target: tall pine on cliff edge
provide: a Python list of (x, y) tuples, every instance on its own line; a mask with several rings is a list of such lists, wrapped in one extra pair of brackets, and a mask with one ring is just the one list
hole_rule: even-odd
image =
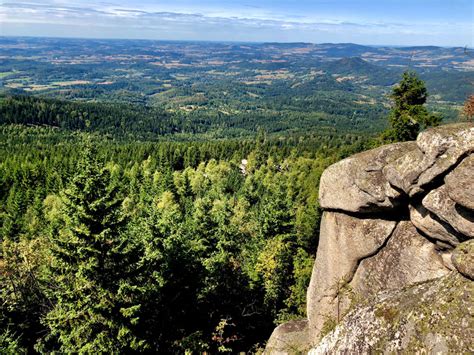
[(56, 284), (51, 295), (54, 306), (43, 321), (50, 331), (39, 347), (43, 351), (58, 350), (65, 353), (121, 353), (145, 348), (146, 344), (136, 336), (134, 330), (139, 320), (138, 315), (140, 308), (139, 298), (142, 291), (136, 278), (140, 255), (139, 244), (126, 237), (124, 230), (125, 221), (121, 209), (122, 200), (118, 189), (113, 182), (109, 171), (99, 164), (94, 149), (87, 143), (77, 170), (68, 187), (61, 194), (62, 204), (62, 222), (58, 231), (52, 236), (53, 256), (51, 268), (52, 278)]
[(415, 72), (407, 71), (403, 73), (402, 79), (398, 85), (394, 87), (391, 96), (394, 103), (389, 116), (389, 121), (391, 128), (384, 133), (384, 139), (390, 142), (415, 140), (421, 128), (439, 125), (441, 117), (429, 113), (425, 106), (428, 94), (424, 81), (419, 78)]

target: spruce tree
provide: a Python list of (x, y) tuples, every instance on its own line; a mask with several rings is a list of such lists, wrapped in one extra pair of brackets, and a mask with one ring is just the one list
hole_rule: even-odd
[(135, 331), (139, 318), (141, 289), (138, 285), (140, 251), (139, 244), (128, 238), (124, 233), (125, 220), (121, 211), (122, 200), (117, 186), (111, 183), (110, 172), (99, 164), (94, 149), (87, 143), (77, 170), (68, 187), (61, 193), (62, 205), (61, 228), (52, 236), (53, 254), (51, 269), (52, 279), (55, 283), (51, 296), (54, 306), (44, 319), (44, 323), (51, 332), (38, 348), (43, 351), (57, 350), (67, 353), (115, 353), (146, 348), (146, 343), (138, 338)]
[(428, 94), (425, 84), (417, 75), (415, 72), (407, 71), (403, 73), (402, 79), (398, 85), (393, 89), (391, 97), (394, 102), (389, 118), (391, 129), (384, 133), (385, 138), (391, 141), (406, 141), (415, 139), (421, 128), (438, 125), (442, 121), (440, 117), (429, 113), (425, 106)]

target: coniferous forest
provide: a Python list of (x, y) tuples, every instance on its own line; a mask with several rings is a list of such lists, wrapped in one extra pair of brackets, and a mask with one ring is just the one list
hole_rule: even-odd
[[(273, 328), (287, 320), (305, 317), (306, 291), (317, 249), (319, 229), (318, 186), (323, 169), (344, 157), (389, 142), (413, 139), (420, 130), (456, 118), (471, 84), (455, 85), (459, 72), (450, 67), (447, 94), (441, 101), (439, 72), (422, 71), (429, 90), (415, 72), (400, 73), (355, 58), (317, 63), (325, 75), (306, 67), (310, 59), (294, 56), (290, 67), (302, 82), (290, 82), (273, 61), (259, 70), (274, 86), (258, 83), (246, 92), (228, 82), (198, 80), (187, 66), (185, 79), (177, 79), (174, 67), (161, 69), (178, 86), (165, 97), (169, 82), (157, 92), (146, 92), (146, 80), (111, 85), (109, 100), (97, 83), (87, 89), (51, 83), (58, 72), (68, 80), (95, 73), (72, 66), (67, 70), (54, 72), (46, 62), (14, 58), (2, 64), (9, 81), (0, 95), (0, 328), (0, 353), (176, 353), (261, 352)], [(366, 85), (331, 73), (342, 69), (341, 76), (356, 72), (369, 78)], [(262, 45), (265, 51), (283, 51), (276, 45)], [(249, 74), (250, 61), (240, 65), (244, 76)], [(428, 92), (432, 87), (439, 94), (430, 102)], [(104, 74), (116, 64), (101, 63)], [(251, 55), (242, 49), (231, 56)], [(128, 70), (144, 69), (128, 63)], [(44, 84), (30, 84), (33, 79)]]
[(48, 127), (27, 127), (20, 125), (6, 125), (1, 128), (2, 248), (2, 345), (28, 350), (70, 352), (109, 351), (122, 352), (147, 350), (179, 353), (186, 350), (239, 351), (257, 350), (277, 322), (304, 315), (305, 296), (316, 248), (319, 217), (316, 186), (323, 170), (331, 163), (364, 147), (364, 140), (359, 137), (308, 137), (304, 139), (269, 140), (262, 130), (254, 140), (188, 143), (172, 142), (157, 143), (109, 140), (98, 134), (71, 133)]

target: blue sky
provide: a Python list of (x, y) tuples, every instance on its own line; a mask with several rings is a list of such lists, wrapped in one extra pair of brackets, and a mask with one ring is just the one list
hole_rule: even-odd
[(258, 1), (236, 0), (203, 0), (199, 1), (183, 0), (164, 1), (138, 0), (105, 0), (101, 1), (81, 0), (0, 0), (0, 35), (72, 37), (164, 39), (189, 40), (311, 42), (315, 43), (330, 42), (351, 42), (363, 44), (411, 45), (473, 46), (474, 36), (474, 0), (469, 0), (305, 0), (298, 1), (264, 0)]

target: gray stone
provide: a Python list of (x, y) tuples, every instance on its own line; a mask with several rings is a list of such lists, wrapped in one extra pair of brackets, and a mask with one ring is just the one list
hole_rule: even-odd
[(474, 238), (474, 216), (472, 211), (465, 209), (461, 206), (457, 205), (449, 196), (447, 191), (447, 187), (444, 185), (427, 194), (422, 201), (423, 206), (439, 218), (450, 225), (453, 229), (469, 238)]
[(322, 174), (320, 192), (321, 207), (325, 210), (322, 217), (318, 250), (307, 295), (307, 322), (285, 324), (276, 329), (267, 347), (267, 352), (286, 354), (305, 352), (309, 346), (312, 354), (335, 353), (474, 353), (474, 309), (472, 298), (474, 291), (474, 235), (473, 167), (474, 124), (455, 124), (427, 130), (419, 135), (417, 141), (386, 146), (355, 155), (331, 166)]
[(429, 162), (426, 161), (423, 152), (414, 145), (414, 149), (410, 151), (396, 160), (389, 164), (387, 164), (383, 170), (384, 175), (391, 185), (403, 191), (408, 194), (411, 188), (415, 185), (418, 178), (423, 171), (429, 166)]
[(408, 142), (384, 146), (358, 154), (343, 160), (331, 166), (325, 170), (321, 177), (319, 195), (321, 208), (347, 211), (352, 212), (366, 212), (392, 209), (398, 206), (398, 200), (400, 196), (400, 192), (390, 186), (382, 173), (384, 166), (404, 155), (408, 152), (416, 148), (415, 142)]
[(341, 287), (352, 279), (360, 260), (376, 253), (390, 236), (396, 226), (396, 222), (378, 219), (364, 218), (358, 218), (336, 212), (324, 212), (321, 223), (320, 232), (320, 241), (307, 296), (307, 311), (312, 339), (318, 338), (324, 324), (329, 319), (339, 319), (343, 312), (340, 308), (337, 297)]
[(458, 163), (463, 157), (474, 151), (474, 125), (470, 123), (457, 124), (437, 127), (425, 131), (420, 134), (417, 139), (417, 145), (418, 149), (413, 150), (386, 165), (382, 172), (391, 185), (402, 190), (408, 195), (412, 196), (425, 191), (425, 187)]
[(410, 205), (410, 219), (414, 226), (422, 232), (431, 238), (446, 242), (452, 246), (456, 246), (459, 242), (458, 233), (448, 224), (440, 220), (437, 220), (435, 216), (421, 204), (414, 205)]
[(446, 187), (449, 197), (458, 204), (469, 209), (474, 210), (474, 154), (471, 154), (466, 158), (450, 173), (445, 178)]
[[(417, 139), (417, 143), (420, 148), (425, 154), (426, 160), (433, 161), (433, 164), (420, 174), (416, 186), (421, 189), (460, 161), (462, 157), (474, 151), (474, 124), (463, 123), (462, 124), (442, 126), (420, 133)], [(416, 189), (412, 189), (409, 194), (413, 195)]]
[(353, 309), (335, 329), (325, 336), (317, 346), (310, 350), (310, 355), (323, 354), (402, 353), (474, 353), (474, 313), (472, 296), (474, 292), (474, 283), (454, 271), (446, 276), (395, 291), (383, 292), (374, 299), (361, 304)]
[(444, 154), (449, 155), (449, 153), (456, 153), (460, 151), (464, 153), (472, 152), (474, 148), (474, 123), (466, 122), (456, 124), (444, 125), (426, 130), (419, 134), (416, 141), (418, 146), (423, 153), (433, 161)]
[(384, 247), (375, 255), (361, 261), (352, 281), (350, 284), (350, 288), (355, 297), (364, 298), (374, 295), (382, 291), (399, 289), (415, 283), (437, 278), (446, 275), (450, 270), (444, 265), (443, 258), (437, 250), (436, 245), (430, 242), (419, 233), (410, 221), (401, 221), (397, 226), (394, 232)]
[(278, 355), (290, 355), (302, 353), (306, 353), (311, 347), (308, 342), (309, 338), (308, 333), (308, 324), (307, 320), (295, 320), (283, 324), (275, 328), (265, 348), (265, 354)]

